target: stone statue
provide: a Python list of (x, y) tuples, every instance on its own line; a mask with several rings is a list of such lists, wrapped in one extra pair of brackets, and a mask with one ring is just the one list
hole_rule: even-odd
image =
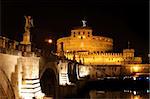
[(33, 27), (33, 21), (31, 17), (32, 16), (24, 16), (26, 21), (25, 26), (25, 32), (29, 32), (30, 28)]
[[(31, 17), (32, 16), (24, 16), (25, 18), (25, 28), (24, 26), (25, 31), (23, 35), (23, 41), (20, 43), (26, 45), (30, 45), (31, 44), (30, 39), (30, 28), (33, 27), (33, 21)], [(30, 47), (29, 49), (30, 46), (25, 48), (28, 50), (28, 48), (30, 52)]]
[(82, 19), (83, 27), (87, 27), (86, 26), (87, 21), (83, 20)]

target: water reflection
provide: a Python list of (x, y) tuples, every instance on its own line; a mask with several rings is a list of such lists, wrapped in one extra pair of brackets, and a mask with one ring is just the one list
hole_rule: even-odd
[(134, 90), (127, 90), (117, 91), (103, 90), (93, 90), (89, 91), (89, 99), (149, 99), (150, 94), (149, 90), (145, 91), (138, 90), (140, 91)]

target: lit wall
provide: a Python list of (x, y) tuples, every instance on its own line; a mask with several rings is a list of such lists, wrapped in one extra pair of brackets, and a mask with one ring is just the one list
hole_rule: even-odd
[(35, 56), (31, 57), (22, 57), (18, 59), (19, 73), (18, 71), (19, 80), (18, 82), (19, 86), (18, 84), (19, 88), (19, 93), (21, 98), (31, 98), (36, 97), (36, 98), (45, 96), (44, 95), (41, 91), (39, 76), (39, 57), (34, 57)]
[[(41, 94), (43, 97), (43, 93), (42, 95), (40, 86), (39, 77), (39, 58), (37, 57), (25, 57), (14, 55), (4, 54), (0, 53), (0, 68), (6, 73), (8, 78), (12, 85), (13, 86), (16, 98), (20, 97), (24, 98), (28, 96), (31, 98), (33, 97), (41, 97)], [(30, 88), (32, 89), (29, 89)], [(39, 95), (40, 93), (40, 96)]]
[(78, 73), (79, 79), (81, 77), (85, 77), (89, 75), (90, 75), (90, 66), (83, 65), (79, 65), (78, 69), (79, 75)]
[(61, 50), (61, 44), (63, 41), (63, 47), (65, 52), (81, 51), (97, 52), (100, 51), (98, 52), (103, 52), (112, 50), (113, 42), (113, 40), (111, 38), (99, 36), (93, 36), (92, 33), (92, 29), (88, 28), (84, 27), (86, 28), (78, 28), (71, 31), (71, 36), (69, 37), (64, 37), (57, 40), (57, 52), (60, 52)]
[(149, 73), (150, 68), (150, 64), (126, 64), (125, 66), (129, 68), (131, 73)]
[(8, 77), (11, 82), (11, 75), (14, 71), (15, 73), (15, 67), (17, 64), (17, 58), (18, 60), (19, 56), (10, 55), (8, 54), (4, 54), (0, 53), (0, 68), (4, 70)]
[(113, 47), (113, 39), (107, 37), (99, 36), (93, 36), (92, 33), (92, 29), (89, 27), (77, 27), (71, 30), (71, 36), (67, 37), (64, 37), (57, 40), (57, 51), (58, 55), (61, 53), (62, 49), (62, 42), (63, 44), (63, 50), (65, 54), (65, 56), (69, 59), (73, 60), (73, 57), (75, 57), (76, 61), (79, 62), (80, 62), (86, 65), (120, 65), (132, 63), (138, 63), (138, 64), (142, 62), (142, 58), (140, 57), (134, 57), (134, 49), (123, 49), (123, 52), (121, 53), (108, 53), (108, 51), (112, 51)]
[(57, 67), (59, 74), (59, 85), (63, 85), (63, 86), (72, 84), (69, 82), (68, 73), (68, 63), (65, 61), (61, 61), (60, 59), (58, 66)]

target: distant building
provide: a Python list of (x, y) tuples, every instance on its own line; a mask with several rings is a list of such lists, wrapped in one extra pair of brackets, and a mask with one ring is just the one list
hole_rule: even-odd
[(63, 48), (63, 52), (66, 57), (67, 58), (72, 60), (75, 59), (76, 61), (81, 63), (85, 65), (120, 65), (129, 64), (135, 63), (133, 64), (138, 64), (142, 63), (142, 58), (140, 57), (135, 57), (134, 54), (135, 50), (133, 49), (123, 49), (123, 52), (121, 53), (110, 53), (113, 49), (113, 39), (108, 37), (100, 36), (93, 36), (92, 33), (92, 27), (82, 26), (81, 27), (77, 27), (72, 29), (71, 32), (71, 36), (67, 37), (64, 37), (57, 40), (57, 51), (58, 55), (60, 55)]

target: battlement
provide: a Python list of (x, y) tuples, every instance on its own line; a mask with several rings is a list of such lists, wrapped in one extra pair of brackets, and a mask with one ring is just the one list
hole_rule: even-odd
[[(121, 53), (106, 53), (92, 52), (88, 52), (84, 51), (86, 52), (75, 52), (75, 56), (76, 54), (79, 55), (85, 56), (88, 55), (96, 56), (109, 57), (123, 57), (123, 54)], [(74, 54), (72, 53), (74, 52), (70, 53), (66, 52), (65, 54), (70, 55)]]

